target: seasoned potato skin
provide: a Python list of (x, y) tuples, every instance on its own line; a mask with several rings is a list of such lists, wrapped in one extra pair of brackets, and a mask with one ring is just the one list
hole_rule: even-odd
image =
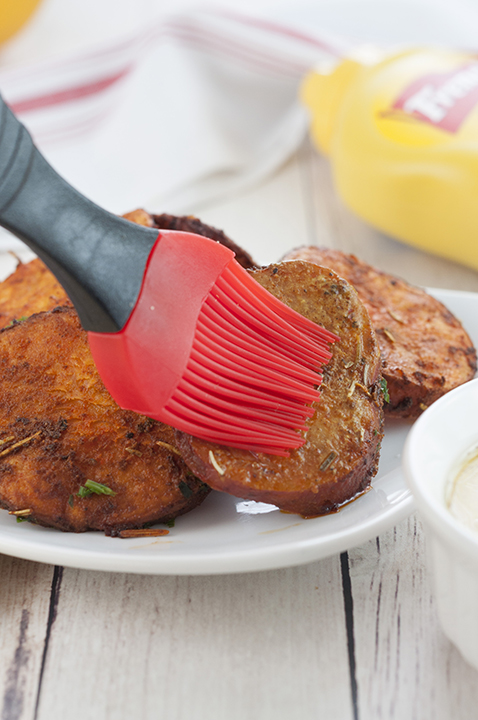
[(50, 310), (59, 305), (71, 305), (67, 295), (54, 276), (38, 258), (26, 263), (20, 263), (12, 274), (0, 284), (0, 328), (4, 327), (13, 322), (39, 312)]
[(341, 341), (334, 345), (332, 358), (325, 370), (320, 402), (314, 404), (315, 414), (310, 420), (305, 445), (291, 453), (289, 458), (261, 454), (217, 445), (177, 432), (177, 441), (183, 457), (194, 473), (215, 489), (243, 498), (271, 503), (286, 511), (308, 517), (330, 512), (366, 490), (377, 469), (383, 422), (380, 354), (378, 344), (366, 310), (352, 287), (332, 271), (302, 262), (289, 262), (251, 272), (256, 280), (274, 295), (307, 317), (339, 335)]
[[(124, 529), (141, 527), (147, 523), (168, 521), (194, 508), (208, 495), (210, 489), (192, 475), (175, 448), (174, 434), (171, 428), (132, 412), (121, 410), (107, 392), (96, 370), (89, 350), (86, 333), (81, 327), (75, 311), (67, 306), (35, 315), (0, 331), (0, 506), (9, 510), (31, 509), (30, 521), (66, 531), (102, 530), (113, 535)], [(76, 495), (87, 479), (102, 483), (115, 492), (116, 496), (94, 495), (83, 498)]]
[(383, 375), (387, 382), (391, 402), (385, 404), (385, 412), (396, 417), (414, 418), (440, 397), (455, 387), (473, 378), (477, 367), (476, 351), (470, 338), (460, 323), (444, 305), (423, 290), (407, 283), (399, 278), (376, 269), (354, 256), (333, 249), (313, 247), (303, 247), (290, 252), (283, 260), (303, 260), (331, 268), (355, 287), (369, 314), (376, 332), (382, 355)]

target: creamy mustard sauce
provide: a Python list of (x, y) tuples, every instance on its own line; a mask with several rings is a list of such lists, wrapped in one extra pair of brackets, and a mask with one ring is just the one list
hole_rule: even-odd
[(448, 508), (454, 517), (466, 526), (474, 530), (478, 531), (478, 446), (474, 446), (466, 455), (453, 474), (452, 479), (447, 488), (446, 503)]

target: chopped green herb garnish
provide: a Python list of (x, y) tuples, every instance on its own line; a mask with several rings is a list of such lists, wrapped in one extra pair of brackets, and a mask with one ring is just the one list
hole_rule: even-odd
[(84, 485), (85, 486), (80, 487), (79, 491), (77, 494), (78, 497), (83, 498), (87, 497), (92, 494), (104, 495), (115, 496), (117, 493), (107, 486), (92, 480), (87, 480)]
[(175, 518), (173, 518), (164, 523), (167, 527), (172, 528), (175, 526)]
[(189, 499), (193, 494), (193, 492), (189, 485), (183, 481), (180, 481), (178, 486), (180, 491), (184, 497), (185, 499)]
[(381, 387), (384, 400), (386, 403), (390, 403), (390, 399), (387, 382), (385, 378), (381, 378)]
[(16, 522), (19, 523), (23, 522), (28, 521), (28, 518), (24, 516), (17, 516), (16, 518)]
[(74, 505), (74, 496), (71, 494), (69, 497), (68, 501), (68, 505), (71, 507), (75, 506)]
[(13, 319), (6, 327), (9, 327), (20, 323), (29, 318), (27, 317), (29, 316), (23, 316), (17, 319)]

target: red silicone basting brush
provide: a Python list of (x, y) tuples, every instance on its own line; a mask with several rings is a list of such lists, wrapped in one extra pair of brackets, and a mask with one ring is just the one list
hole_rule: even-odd
[(304, 443), (305, 419), (314, 412), (308, 405), (319, 398), (320, 372), (331, 356), (330, 345), (338, 337), (302, 317), (269, 294), (235, 261), (231, 250), (211, 240), (189, 233), (162, 231), (135, 225), (96, 206), (66, 183), (51, 167), (35, 147), (28, 133), (0, 98), (0, 224), (16, 234), (38, 254), (65, 287), (88, 334), (93, 358), (108, 390), (121, 407), (150, 416), (203, 439), (250, 450), (282, 455)]

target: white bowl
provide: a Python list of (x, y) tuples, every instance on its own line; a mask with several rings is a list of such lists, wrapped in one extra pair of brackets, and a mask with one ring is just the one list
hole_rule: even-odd
[(412, 427), (405, 445), (403, 457), (404, 473), (426, 527), (430, 559), (434, 580), (439, 618), (445, 634), (458, 648), (467, 661), (478, 669), (478, 532), (468, 528), (452, 515), (446, 505), (446, 488), (461, 457), (474, 446), (478, 445), (478, 378), (450, 392), (427, 409)]

